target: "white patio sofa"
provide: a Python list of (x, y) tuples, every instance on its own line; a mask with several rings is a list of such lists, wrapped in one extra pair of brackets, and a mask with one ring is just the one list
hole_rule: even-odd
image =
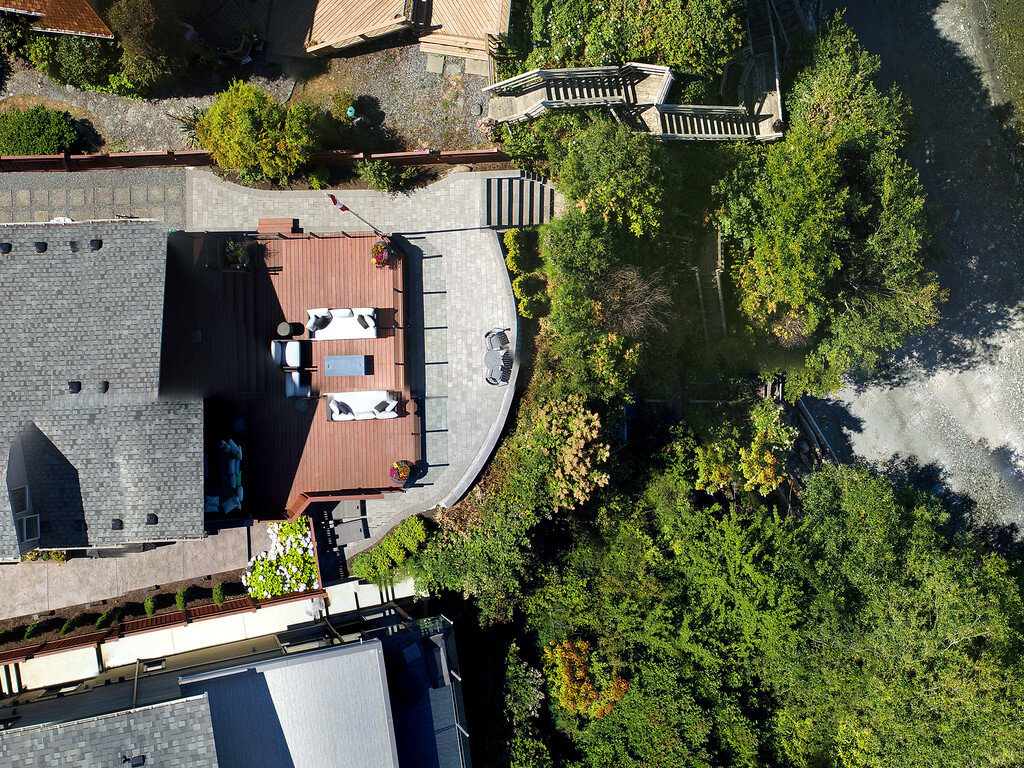
[(376, 319), (376, 309), (371, 307), (359, 308), (320, 308), (307, 310), (308, 321), (306, 327), (311, 339), (319, 340), (375, 338), (378, 336)]
[(327, 417), (329, 421), (342, 421), (398, 418), (397, 407), (398, 401), (386, 391), (378, 390), (374, 391), (346, 392), (340, 393), (328, 393), (324, 395), (327, 407)]

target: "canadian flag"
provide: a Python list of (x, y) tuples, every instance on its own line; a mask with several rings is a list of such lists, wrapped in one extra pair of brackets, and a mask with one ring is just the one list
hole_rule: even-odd
[(325, 193), (327, 197), (331, 200), (332, 204), (336, 207), (341, 211), (347, 211), (350, 209), (348, 207), (339, 201), (335, 195), (329, 193)]

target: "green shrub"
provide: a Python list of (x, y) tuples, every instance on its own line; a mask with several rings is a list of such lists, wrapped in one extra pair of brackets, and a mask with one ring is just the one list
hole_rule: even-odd
[(316, 166), (307, 173), (306, 179), (311, 189), (318, 190), (323, 189), (329, 184), (330, 176), (330, 170), (327, 166), (321, 165)]
[(422, 518), (417, 515), (406, 519), (390, 533), (374, 548), (357, 556), (352, 564), (352, 575), (362, 581), (382, 585), (390, 583), (394, 580), (396, 569), (419, 551), (427, 537), (426, 528)]
[(0, 115), (0, 154), (9, 155), (59, 154), (72, 148), (76, 141), (78, 135), (70, 114), (64, 111), (52, 110), (39, 105), (24, 110), (15, 109)]
[(517, 303), (520, 316), (526, 319), (536, 319), (546, 316), (550, 310), (550, 300), (546, 294), (536, 294), (521, 298)]
[(510, 229), (505, 232), (503, 240), (506, 251), (506, 264), (511, 274), (516, 275), (528, 273), (537, 269), (541, 262), (539, 254), (537, 231), (533, 229)]
[(109, 41), (72, 35), (60, 35), (57, 47), (57, 59), (60, 67), (53, 76), (58, 82), (69, 84), (82, 89), (105, 89), (109, 84), (110, 76), (119, 70), (119, 58), (115, 44)]
[(144, 93), (159, 85), (166, 85), (179, 79), (188, 68), (190, 46), (184, 39), (177, 17), (173, 13), (174, 4), (147, 0), (115, 0), (107, 14), (111, 30), (115, 33), (121, 47), (120, 76), (134, 92)]
[(210, 151), (219, 166), (237, 171), (245, 181), (255, 181), (267, 179), (284, 182), (295, 176), (299, 169), (319, 146), (322, 123), (320, 112), (306, 103), (289, 107), (281, 106), (268, 94), (255, 86), (235, 80), (200, 116), (195, 126), (195, 135), (201, 146)]
[(292, 522), (273, 523), (268, 527), (271, 543), (271, 551), (262, 553), (252, 560), (243, 575), (243, 583), (252, 597), (260, 600), (316, 588), (319, 582), (314, 553), (314, 546), (306, 519), (300, 518)]
[(23, 14), (0, 12), (0, 52), (11, 55), (21, 54), (28, 40), (29, 26), (29, 17)]
[(147, 617), (151, 617), (155, 615), (156, 611), (156, 606), (154, 597), (150, 596), (145, 599), (143, 605), (145, 613)]
[(546, 287), (546, 281), (544, 276), (539, 272), (529, 272), (531, 273), (521, 275), (513, 280), (512, 286), (514, 295), (520, 299), (537, 295), (544, 291)]
[(93, 627), (97, 630), (103, 630), (113, 625), (118, 619), (121, 613), (121, 608), (117, 606), (107, 609), (95, 622)]
[(188, 600), (188, 587), (186, 586), (176, 592), (175, 597), (175, 603), (178, 611), (182, 611), (186, 608)]
[(35, 638), (40, 634), (41, 626), (41, 622), (36, 621), (28, 625), (25, 629), (23, 640), (29, 640)]
[(391, 193), (398, 191), (408, 186), (416, 176), (416, 169), (409, 167), (399, 167), (382, 160), (364, 160), (357, 163), (357, 172), (361, 179), (367, 183), (371, 188), (382, 192)]
[(59, 71), (60, 66), (57, 54), (58, 41), (53, 35), (33, 33), (29, 35), (26, 48), (27, 56), (33, 66), (50, 76), (56, 78)]
[(71, 633), (81, 625), (83, 618), (81, 614), (79, 614), (68, 618), (59, 631), (60, 636), (65, 636)]
[(219, 606), (225, 602), (225, 595), (223, 585), (219, 583), (213, 587), (212, 594), (212, 598), (215, 604)]

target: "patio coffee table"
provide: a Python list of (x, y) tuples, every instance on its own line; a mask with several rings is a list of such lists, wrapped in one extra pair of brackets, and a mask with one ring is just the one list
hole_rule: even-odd
[(367, 356), (363, 355), (333, 355), (335, 356), (324, 356), (324, 374), (327, 376), (344, 376), (367, 375)]

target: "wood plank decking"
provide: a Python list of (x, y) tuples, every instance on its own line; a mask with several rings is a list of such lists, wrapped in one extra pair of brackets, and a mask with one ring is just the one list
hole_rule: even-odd
[[(228, 435), (236, 418), (245, 420), (245, 430), (237, 439), (244, 447), (243, 481), (245, 489), (244, 513), (262, 519), (276, 518), (303, 504), (303, 494), (369, 496), (393, 488), (387, 471), (395, 459), (418, 461), (421, 457), (421, 420), (411, 404), (406, 372), (404, 271), (401, 262), (393, 268), (375, 269), (369, 259), (376, 235), (314, 235), (298, 234), (256, 236), (262, 255), (253, 271), (238, 273), (204, 266), (218, 263), (220, 235), (184, 235), (171, 250), (161, 392), (168, 395), (194, 394), (206, 398), (207, 441), (215, 444)], [(377, 339), (310, 341), (312, 400), (285, 398), (285, 375), (271, 360), (269, 346), (280, 322), (306, 323), (306, 309), (376, 306), (380, 333)], [(398, 419), (328, 422), (322, 393), (385, 389), (400, 400)], [(373, 356), (371, 376), (326, 377), (323, 373), (325, 355), (356, 354)]]

